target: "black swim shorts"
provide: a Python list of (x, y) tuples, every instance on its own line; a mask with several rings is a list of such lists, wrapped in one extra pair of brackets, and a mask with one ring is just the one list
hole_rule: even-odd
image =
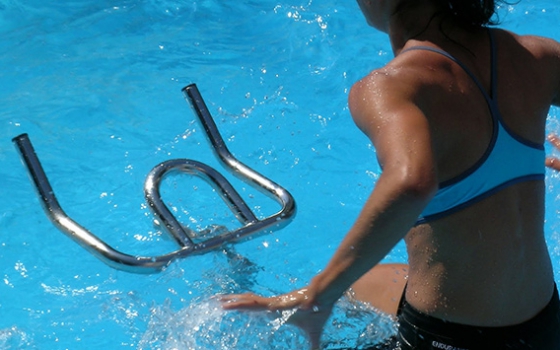
[(398, 313), (399, 329), (396, 339), (399, 341), (380, 349), (391, 349), (410, 350), (467, 350), (490, 349), (516, 349), (547, 350), (560, 349), (560, 304), (558, 291), (555, 286), (553, 297), (546, 307), (535, 317), (519, 325), (500, 327), (484, 327), (470, 326), (447, 322), (424, 314), (414, 309), (403, 299)]

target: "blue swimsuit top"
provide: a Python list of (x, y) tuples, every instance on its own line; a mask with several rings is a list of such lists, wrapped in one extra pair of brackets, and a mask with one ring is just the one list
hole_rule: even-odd
[(492, 55), (491, 64), (492, 77), (491, 82), (491, 96), (488, 95), (480, 82), (465, 65), (446, 52), (435, 48), (420, 46), (404, 50), (426, 50), (438, 53), (447, 57), (456, 63), (468, 74), (478, 87), (485, 98), (492, 116), (493, 128), (493, 133), (488, 147), (479, 161), (460, 175), (439, 184), (439, 188), (434, 197), (424, 210), (416, 222), (417, 225), (438, 219), (451, 214), (482, 200), (506, 187), (524, 181), (544, 179), (545, 165), (545, 155), (544, 146), (524, 139), (514, 133), (503, 123), (501, 114), (498, 108), (496, 95), (497, 89), (496, 57), (493, 37), (490, 31), (490, 39)]

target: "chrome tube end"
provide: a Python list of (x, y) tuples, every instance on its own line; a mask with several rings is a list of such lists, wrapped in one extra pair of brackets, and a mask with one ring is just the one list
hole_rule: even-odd
[(12, 142), (17, 143), (18, 143), (24, 140), (28, 140), (29, 138), (29, 137), (27, 133), (24, 133), (12, 138)]

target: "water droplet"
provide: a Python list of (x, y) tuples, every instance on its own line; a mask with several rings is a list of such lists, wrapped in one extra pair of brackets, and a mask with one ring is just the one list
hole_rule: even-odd
[(313, 312), (317, 313), (318, 312), (320, 311), (319, 307), (315, 305), (312, 307)]

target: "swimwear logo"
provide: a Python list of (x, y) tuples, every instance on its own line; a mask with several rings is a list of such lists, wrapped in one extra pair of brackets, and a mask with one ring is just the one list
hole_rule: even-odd
[(449, 345), (435, 341), (432, 341), (432, 347), (436, 349), (449, 350), (470, 350), (466, 348), (460, 348)]

